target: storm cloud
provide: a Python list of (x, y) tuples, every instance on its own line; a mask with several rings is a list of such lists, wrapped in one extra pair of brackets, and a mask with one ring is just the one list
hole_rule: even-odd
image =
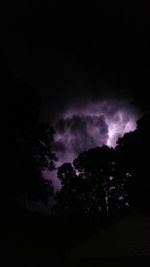
[(53, 145), (53, 148), (57, 155), (59, 165), (65, 162), (72, 162), (79, 153), (94, 147), (98, 146), (107, 145), (114, 148), (119, 137), (123, 136), (127, 132), (134, 131), (136, 128), (136, 121), (138, 117), (137, 112), (130, 107), (127, 103), (115, 101), (116, 100), (105, 100), (103, 101), (87, 102), (81, 105), (78, 103), (67, 107), (65, 111), (58, 115), (57, 119), (54, 123), (54, 127), (56, 132), (55, 137), (55, 141)]

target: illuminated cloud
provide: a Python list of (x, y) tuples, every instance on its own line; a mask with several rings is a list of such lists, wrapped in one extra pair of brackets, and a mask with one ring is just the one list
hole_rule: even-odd
[[(69, 107), (62, 113), (58, 115), (57, 120), (53, 123), (56, 131), (55, 137), (55, 141), (53, 145), (53, 149), (56, 153), (58, 160), (57, 167), (66, 162), (72, 162), (79, 153), (87, 150), (91, 148), (99, 146), (106, 145), (110, 147), (115, 147), (118, 138), (123, 136), (127, 132), (134, 131), (136, 128), (136, 122), (138, 118), (138, 113), (128, 105), (120, 101), (120, 102), (112, 100), (104, 100), (106, 101), (94, 102), (89, 102), (81, 105), (77, 104), (73, 106)], [(53, 182), (58, 185), (57, 181)], [(57, 178), (53, 178), (54, 181)], [(52, 176), (56, 176), (55, 174)]]
[(68, 161), (72, 161), (79, 153), (91, 148), (98, 146), (107, 145), (114, 148), (119, 137), (123, 136), (127, 132), (134, 131), (136, 128), (136, 123), (137, 115), (135, 111), (131, 110), (131, 108), (121, 102), (116, 102), (112, 100), (108, 100), (106, 101), (99, 102), (93, 103), (87, 103), (81, 106), (68, 107), (64, 113), (60, 115), (55, 124), (56, 133), (55, 138), (55, 142), (53, 147), (57, 154), (60, 162)]

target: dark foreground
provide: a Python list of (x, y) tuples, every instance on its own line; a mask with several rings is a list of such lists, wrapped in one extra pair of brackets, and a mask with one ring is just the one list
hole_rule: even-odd
[[(140, 256), (133, 254), (134, 255), (120, 257), (120, 256), (91, 257), (87, 255), (76, 257), (68, 257), (66, 251), (70, 250), (74, 252), (74, 248), (78, 248), (82, 244), (88, 243), (92, 245), (93, 236), (97, 236), (97, 233), (103, 232), (110, 228), (110, 225), (117, 223), (113, 219), (111, 223), (103, 222), (95, 222), (82, 220), (70, 221), (70, 222), (63, 219), (45, 218), (36, 215), (31, 217), (25, 216), (17, 219), (12, 217), (5, 220), (1, 221), (1, 251), (0, 249), (1, 258), (0, 266), (22, 266), (20, 267), (29, 266), (71, 266), (117, 266), (122, 267), (127, 266), (150, 266), (150, 255), (144, 255)], [(118, 218), (117, 221), (122, 219)], [(101, 234), (99, 234), (99, 235), (101, 239)]]

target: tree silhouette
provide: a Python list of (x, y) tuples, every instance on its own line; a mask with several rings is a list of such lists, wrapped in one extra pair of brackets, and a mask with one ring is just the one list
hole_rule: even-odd
[(8, 147), (7, 154), (8, 159), (6, 163), (5, 174), (5, 179), (3, 179), (1, 187), (1, 197), (3, 200), (3, 206), (7, 205), (11, 210), (15, 205), (19, 207), (19, 203), (24, 202), (28, 199), (33, 200), (41, 199), (42, 201), (46, 201), (48, 197), (52, 195), (53, 191), (52, 183), (44, 180), (43, 175), (43, 170), (48, 169), (50, 170), (54, 168), (54, 161), (56, 158), (52, 152), (51, 145), (53, 138), (54, 131), (49, 125), (48, 123), (40, 122), (39, 119), (40, 99), (36, 90), (26, 84), (19, 79), (13, 77), (11, 73), (7, 72), (7, 78), (4, 86), (7, 93), (6, 98), (6, 128), (5, 126)]
[(81, 191), (81, 181), (79, 177), (76, 174), (74, 169), (70, 163), (64, 163), (58, 170), (58, 177), (60, 180), (62, 184), (62, 187), (60, 191), (58, 192), (57, 193), (55, 197), (56, 202), (56, 206), (54, 208), (54, 212), (58, 215), (64, 215), (70, 216), (72, 215), (72, 211), (74, 211), (74, 214), (79, 213), (78, 198), (77, 191), (76, 193), (77, 184), (78, 182), (78, 186)]
[(119, 167), (117, 161), (116, 151), (112, 148), (105, 146), (102, 147), (98, 147), (79, 154), (78, 158), (73, 161), (73, 166), (69, 163), (63, 164), (58, 170), (58, 176), (62, 183), (62, 187), (60, 191), (56, 196), (56, 205), (55, 209), (58, 214), (69, 214), (72, 216), (76, 216), (77, 214), (81, 216), (88, 216), (93, 217), (103, 215), (110, 213), (115, 212), (119, 209), (124, 208), (127, 203), (127, 193), (125, 190), (125, 184), (128, 176), (119, 171)]
[(150, 134), (150, 127), (149, 129), (150, 121), (150, 114), (147, 114), (140, 119), (137, 123), (137, 130), (131, 133), (125, 134), (125, 136), (118, 141), (118, 145), (116, 149), (118, 154), (118, 161), (120, 165), (120, 169), (124, 169), (126, 173), (130, 174), (132, 178), (127, 185), (127, 190), (129, 194), (130, 201), (131, 201), (133, 206), (137, 208), (142, 210), (146, 209), (148, 210), (150, 206), (150, 197), (149, 199), (150, 191), (149, 166), (149, 159), (148, 155), (150, 150), (150, 142), (149, 138)]

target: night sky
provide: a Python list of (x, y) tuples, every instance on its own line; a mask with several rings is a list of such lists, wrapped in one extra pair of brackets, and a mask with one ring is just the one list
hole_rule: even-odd
[(9, 64), (14, 74), (19, 76), (29, 84), (38, 89), (42, 98), (42, 118), (49, 118), (64, 108), (66, 104), (91, 98), (96, 99), (109, 96), (121, 99), (127, 99), (134, 105), (146, 110), (150, 101), (147, 100), (149, 84), (149, 62), (150, 58), (149, 43), (149, 17), (147, 11), (147, 7), (142, 8), (137, 6), (135, 9), (124, 7), (109, 6), (104, 8), (98, 8), (96, 13), (91, 11), (78, 14), (71, 12), (61, 13), (55, 8), (52, 9), (36, 5), (36, 8), (28, 8), (25, 4), (20, 6), (14, 6), (11, 13), (6, 15), (6, 28), (3, 39), (4, 47), (4, 54), (8, 59)]
[[(105, 144), (114, 147), (118, 138), (126, 132), (136, 129), (136, 120), (149, 109), (149, 80), (150, 68), (149, 63), (150, 59), (149, 40), (149, 18), (145, 8), (130, 9), (121, 7), (111, 7), (99, 8), (97, 13), (90, 12), (82, 13), (78, 16), (72, 13), (62, 14), (54, 7), (53, 14), (50, 15), (51, 8), (42, 8), (38, 6), (33, 10), (26, 7), (19, 8), (15, 8), (13, 15), (7, 16), (7, 31), (4, 31), (4, 58), (6, 55), (12, 73), (30, 86), (37, 89), (41, 98), (41, 120), (48, 120), (54, 126), (56, 131), (54, 149), (59, 159), (58, 166), (66, 161), (71, 161), (76, 157), (78, 153), (93, 147)], [(92, 106), (97, 106), (97, 110), (90, 113)]]
[[(34, 89), (38, 92), (41, 103), (40, 110), (40, 121), (49, 121), (56, 131), (52, 148), (58, 158), (57, 167), (66, 162), (71, 162), (77, 157), (79, 153), (98, 146), (106, 145), (110, 147), (115, 147), (118, 139), (126, 133), (136, 129), (136, 121), (149, 111), (150, 69), (150, 24), (149, 7), (136, 4), (136, 6), (118, 6), (114, 4), (101, 7), (95, 6), (93, 10), (89, 5), (89, 9), (78, 7), (71, 7), (63, 5), (58, 8), (42, 4), (37, 1), (33, 1), (29, 8), (24, 0), (19, 3), (15, 2), (5, 7), (1, 38), (1, 48), (2, 61), (13, 77), (19, 80), (18, 86), (25, 83), (27, 90)], [(44, 248), (43, 259), (46, 253), (49, 261), (49, 252), (53, 257), (53, 241), (58, 234), (57, 244), (60, 250), (56, 252), (57, 257), (63, 246), (66, 238), (65, 234), (59, 244), (59, 227), (55, 226), (45, 228), (39, 223), (36, 234), (39, 245), (39, 253), (41, 249), (41, 243)], [(47, 206), (41, 202), (33, 207), (29, 204), (31, 211), (37, 211), (44, 215), (50, 213), (50, 208), (54, 204), (50, 198)], [(54, 186), (54, 191), (61, 188), (60, 181), (57, 177), (57, 170), (44, 172), (44, 178), (52, 179)], [(15, 107), (17, 93), (11, 92), (13, 87), (9, 89), (6, 82), (5, 102), (11, 103), (11, 94)], [(49, 230), (47, 252), (38, 236), (39, 230), (43, 241)], [(31, 252), (35, 247), (35, 259), (38, 257), (35, 240), (35, 245), (31, 245)], [(17, 101), (23, 100), (24, 95), (19, 92)], [(29, 106), (34, 103), (33, 98), (29, 100)], [(13, 151), (10, 151), (9, 158), (13, 157)], [(7, 105), (5, 105), (4, 114), (7, 110)], [(20, 247), (20, 236), (17, 241)], [(31, 243), (29, 238), (26, 247)], [(10, 245), (11, 250), (16, 245)], [(54, 235), (52, 240), (50, 234)], [(43, 228), (46, 233), (43, 235)], [(19, 253), (16, 249), (18, 258)], [(5, 84), (5, 76), (3, 80)], [(24, 235), (22, 239), (24, 243)]]

